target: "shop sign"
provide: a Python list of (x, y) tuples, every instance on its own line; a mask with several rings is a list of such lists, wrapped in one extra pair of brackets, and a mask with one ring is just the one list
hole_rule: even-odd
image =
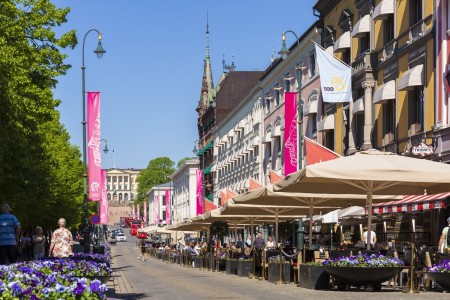
[(423, 157), (425, 156), (432, 155), (434, 152), (433, 148), (425, 143), (421, 142), (419, 145), (412, 147), (412, 154)]

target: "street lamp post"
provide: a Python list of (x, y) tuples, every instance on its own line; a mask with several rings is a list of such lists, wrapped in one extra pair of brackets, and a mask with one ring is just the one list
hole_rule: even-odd
[[(298, 103), (297, 108), (297, 124), (298, 122), (297, 131), (297, 141), (298, 145), (297, 158), (297, 170), (301, 170), (303, 166), (303, 142), (304, 138), (303, 133), (303, 102), (301, 98), (302, 81), (303, 73), (304, 68), (301, 59), (296, 68), (297, 72), (297, 99)], [(282, 47), (279, 53), (284, 61), (288, 56), (290, 52), (286, 46), (286, 34), (289, 33), (293, 34), (296, 38), (298, 51), (300, 51), (300, 41), (297, 35), (291, 30), (286, 30), (282, 35)], [(302, 222), (302, 218), (298, 218), (297, 241), (297, 249), (302, 249), (304, 244), (303, 242), (304, 236), (304, 231)], [(312, 219), (312, 216), (309, 217)], [(311, 231), (311, 225), (310, 228)]]
[(84, 228), (83, 232), (84, 236), (84, 252), (89, 254), (90, 250), (90, 230), (88, 218), (88, 204), (87, 181), (88, 181), (87, 174), (86, 143), (86, 104), (85, 93), (86, 95), (85, 86), (85, 69), (84, 56), (85, 42), (87, 35), (91, 32), (95, 31), (98, 35), (98, 46), (94, 51), (97, 55), (98, 58), (101, 58), (106, 51), (102, 48), (101, 41), (102, 37), (100, 32), (96, 29), (90, 29), (85, 35), (83, 39), (82, 50), (82, 67), (81, 65), (82, 73), (82, 110), (83, 118), (82, 122), (83, 140), (83, 190), (84, 212)]

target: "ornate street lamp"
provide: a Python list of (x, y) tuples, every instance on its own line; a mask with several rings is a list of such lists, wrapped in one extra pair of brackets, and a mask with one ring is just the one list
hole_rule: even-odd
[(82, 110), (83, 118), (82, 122), (83, 134), (83, 191), (84, 213), (84, 228), (83, 232), (84, 238), (84, 252), (89, 254), (90, 250), (90, 229), (88, 217), (88, 200), (87, 183), (88, 179), (87, 176), (86, 141), (86, 106), (85, 75), (84, 51), (85, 47), (85, 42), (87, 35), (91, 32), (95, 31), (98, 36), (98, 46), (94, 51), (97, 55), (98, 58), (102, 58), (104, 53), (107, 53), (103, 48), (101, 43), (102, 37), (101, 33), (96, 29), (90, 29), (85, 35), (83, 39), (82, 50), (82, 67), (81, 65), (82, 72)]

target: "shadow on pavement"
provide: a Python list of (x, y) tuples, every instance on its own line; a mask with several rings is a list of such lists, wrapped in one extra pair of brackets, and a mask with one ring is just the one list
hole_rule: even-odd
[(117, 293), (115, 296), (117, 297), (112, 299), (127, 299), (125, 300), (143, 299), (148, 298), (150, 295), (146, 293), (133, 293), (121, 294)]
[(128, 265), (129, 266), (125, 266), (114, 268), (111, 269), (114, 271), (116, 271), (126, 269), (132, 267)]

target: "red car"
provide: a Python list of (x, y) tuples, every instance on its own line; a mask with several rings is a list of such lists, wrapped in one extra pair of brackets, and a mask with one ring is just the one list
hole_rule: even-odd
[(137, 232), (137, 235), (136, 235), (138, 239), (145, 239), (147, 238), (147, 234), (144, 232)]

